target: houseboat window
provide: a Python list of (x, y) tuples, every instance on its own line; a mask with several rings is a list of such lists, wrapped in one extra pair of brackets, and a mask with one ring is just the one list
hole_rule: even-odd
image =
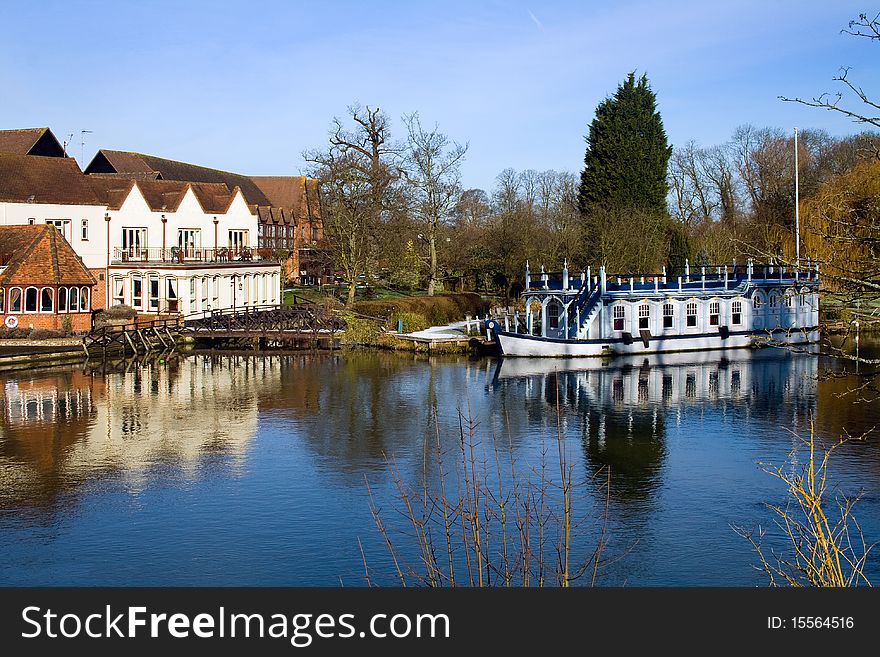
[(686, 308), (686, 327), (697, 327), (697, 302), (688, 302)]
[(79, 302), (79, 293), (78, 288), (72, 286), (69, 290), (69, 295), (68, 304), (70, 312), (79, 312), (80, 305)]
[(25, 312), (37, 312), (37, 289), (34, 287), (30, 287), (25, 289)]
[(148, 305), (150, 312), (159, 312), (159, 305), (160, 287), (158, 274), (149, 274), (148, 283)]
[(80, 289), (80, 306), (82, 312), (88, 312), (90, 309), (90, 290), (87, 286)]
[(807, 303), (807, 297), (806, 293), (801, 293), (800, 298), (800, 305), (805, 308), (808, 304)]
[(720, 317), (720, 302), (710, 302), (709, 309), (709, 326), (718, 326)]
[(734, 325), (740, 325), (742, 322), (742, 301), (734, 301), (731, 305), (731, 323)]
[(547, 306), (548, 329), (559, 329), (559, 317), (560, 311), (559, 304), (552, 300)]
[(58, 312), (61, 313), (67, 312), (67, 288), (61, 286), (58, 290)]
[(81, 240), (86, 241), (89, 239), (88, 234), (88, 219), (81, 219)]
[(624, 305), (618, 305), (613, 308), (613, 331), (621, 331), (624, 329), (625, 309)]
[(786, 293), (784, 296), (784, 305), (789, 308), (792, 307), (794, 298), (794, 294), (790, 293)]
[(776, 308), (778, 305), (778, 295), (774, 293), (771, 293), (769, 297), (769, 306), (772, 310), (772, 308)]
[(674, 312), (674, 307), (672, 303), (667, 303), (663, 305), (663, 328), (673, 328)]
[(147, 228), (136, 228), (122, 227), (122, 248), (125, 256), (130, 257), (139, 257), (143, 250), (147, 245)]
[(54, 294), (52, 288), (42, 288), (40, 296), (40, 312), (52, 312), (54, 309)]
[(248, 235), (248, 230), (228, 230), (229, 244), (229, 248), (235, 252), (242, 250), (245, 247), (249, 246)]
[(169, 277), (167, 280), (167, 292), (166, 296), (168, 312), (174, 313), (178, 312), (178, 283), (176, 278)]
[(138, 310), (143, 309), (143, 281), (140, 274), (136, 274), (132, 276), (132, 307)]
[(9, 312), (16, 313), (20, 313), (21, 311), (22, 292), (21, 288), (11, 288), (9, 292)]
[(639, 324), (639, 329), (649, 329), (650, 311), (650, 306), (647, 304), (640, 305), (638, 310)]
[(124, 304), (124, 279), (117, 277), (113, 279), (112, 284), (113, 295), (112, 300), (114, 305), (119, 305)]
[(763, 298), (760, 293), (756, 293), (753, 297), (753, 308), (757, 310), (762, 308), (764, 304)]

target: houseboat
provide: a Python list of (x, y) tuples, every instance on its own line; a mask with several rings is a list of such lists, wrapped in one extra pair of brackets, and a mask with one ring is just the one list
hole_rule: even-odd
[(570, 276), (566, 261), (561, 272), (542, 272), (535, 282), (526, 262), (524, 299), (525, 318), (515, 315), (512, 327), (493, 319), (488, 323), (504, 356), (571, 357), (658, 353), (743, 348), (763, 343), (804, 344), (818, 342), (819, 267), (813, 262), (794, 269), (772, 264), (757, 266), (750, 260), (745, 264), (694, 268), (686, 262), (680, 276), (667, 276), (666, 270), (654, 276), (609, 276), (602, 266), (595, 277), (589, 268), (578, 276)]

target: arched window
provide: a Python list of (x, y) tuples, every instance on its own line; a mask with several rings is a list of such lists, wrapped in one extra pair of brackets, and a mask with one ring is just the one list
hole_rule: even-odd
[(688, 302), (686, 306), (686, 327), (697, 327), (697, 302)]
[(792, 308), (795, 296), (792, 291), (787, 291), (784, 296), (783, 299), (785, 307)]
[(9, 313), (20, 313), (22, 309), (22, 292), (21, 288), (16, 287), (9, 289)]
[(759, 292), (755, 292), (752, 299), (753, 307), (755, 310), (759, 310), (763, 307), (765, 302), (764, 299), (763, 294)]
[(5, 290), (2, 288), (0, 288), (0, 313), (6, 312), (5, 311)]
[(712, 301), (709, 305), (709, 326), (718, 326), (720, 323), (720, 302), (716, 301)]
[(664, 329), (673, 327), (674, 313), (674, 307), (672, 303), (664, 303), (663, 306), (663, 325)]
[(40, 296), (40, 312), (54, 312), (54, 291), (50, 288), (45, 287), (41, 289)]
[(114, 277), (112, 281), (112, 305), (122, 305), (125, 301), (125, 279), (118, 277)]
[(38, 291), (36, 287), (28, 287), (25, 291), (25, 312), (29, 313), (33, 313), (37, 312), (37, 307)]
[(559, 327), (560, 306), (558, 302), (552, 299), (547, 305), (547, 314), (548, 328), (553, 329), (558, 329)]
[(621, 304), (613, 307), (613, 331), (623, 331), (624, 327), (625, 313), (625, 306)]
[(643, 304), (638, 307), (639, 329), (649, 329), (650, 313), (650, 304)]
[(778, 308), (779, 304), (779, 295), (775, 292), (771, 292), (769, 296), (769, 300), (768, 305), (771, 310)]
[(58, 313), (66, 313), (68, 309), (67, 305), (68, 297), (68, 291), (66, 287), (58, 287)]
[(731, 307), (731, 323), (734, 325), (742, 325), (742, 302), (738, 300), (732, 302)]
[(80, 293), (80, 304), (81, 312), (88, 312), (91, 310), (90, 305), (90, 289), (87, 287), (82, 287)]
[(75, 287), (69, 288), (68, 308), (71, 313), (79, 312), (79, 290)]

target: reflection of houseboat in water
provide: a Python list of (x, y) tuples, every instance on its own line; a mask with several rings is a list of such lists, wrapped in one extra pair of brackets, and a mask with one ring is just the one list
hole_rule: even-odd
[(578, 406), (612, 407), (617, 406), (671, 405), (710, 400), (737, 399), (754, 396), (760, 399), (780, 401), (778, 397), (805, 400), (815, 400), (818, 359), (811, 354), (793, 354), (781, 349), (738, 349), (719, 354), (700, 353), (653, 354), (642, 357), (619, 357), (607, 359), (584, 359), (576, 358), (547, 360), (542, 358), (501, 359), (494, 375), (494, 386), (515, 385), (520, 383), (541, 389), (531, 391), (530, 396), (542, 396), (550, 403), (555, 402), (557, 387), (562, 405), (571, 402)]
[(561, 273), (542, 272), (536, 287), (526, 265), (525, 320), (521, 323), (517, 317), (511, 330), (503, 330), (497, 321), (489, 322), (504, 356), (598, 356), (614, 354), (645, 354), (749, 347), (764, 341), (791, 344), (804, 344), (818, 341), (818, 298), (819, 274), (817, 264), (793, 270), (771, 265), (758, 267), (750, 261), (743, 267), (702, 267), (694, 273), (686, 262), (683, 274), (674, 279), (664, 274), (650, 277), (609, 277), (601, 267), (598, 276), (592, 276), (589, 269), (578, 277), (570, 277), (566, 263)]

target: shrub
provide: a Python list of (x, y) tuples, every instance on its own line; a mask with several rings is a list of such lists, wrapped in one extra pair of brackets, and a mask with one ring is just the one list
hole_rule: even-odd
[(100, 312), (96, 318), (115, 319), (136, 319), (138, 312), (133, 308), (124, 304), (120, 304), (111, 306)]
[(464, 319), (467, 314), (473, 316), (486, 313), (489, 304), (480, 295), (473, 293), (461, 293), (459, 294), (446, 294), (433, 297), (413, 297), (390, 300), (360, 302), (355, 304), (354, 309), (357, 313), (380, 319), (391, 319), (395, 314), (406, 313), (417, 313), (436, 325), (445, 324), (449, 322)]
[(423, 330), (429, 328), (433, 324), (423, 315), (418, 313), (405, 311), (396, 313), (392, 317), (392, 328), (396, 328), (397, 322), (402, 319), (404, 332), (410, 333)]

